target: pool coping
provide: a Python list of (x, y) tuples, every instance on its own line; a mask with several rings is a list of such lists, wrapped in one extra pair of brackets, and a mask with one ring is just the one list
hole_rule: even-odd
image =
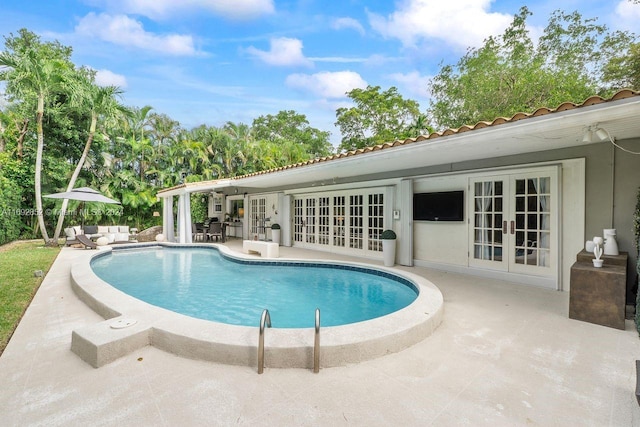
[[(183, 357), (234, 365), (257, 366), (258, 327), (232, 325), (194, 318), (146, 303), (120, 291), (98, 277), (90, 267), (91, 259), (114, 249), (106, 246), (97, 251), (88, 251), (71, 269), (71, 285), (78, 298), (103, 317), (105, 321), (75, 329), (72, 333), (71, 350), (92, 366), (98, 368), (148, 345)], [(198, 243), (190, 244), (154, 243), (121, 244), (117, 250), (150, 246), (189, 247), (215, 247), (225, 256), (240, 260), (260, 262), (284, 262), (346, 265), (385, 272), (400, 276), (415, 284), (419, 291), (416, 300), (403, 309), (379, 318), (340, 326), (320, 327), (320, 367), (343, 366), (379, 357), (400, 351), (425, 339), (440, 325), (443, 315), (443, 295), (435, 285), (423, 277), (397, 269), (361, 263), (330, 260), (280, 258), (267, 260), (233, 251), (224, 245)], [(273, 368), (313, 368), (314, 328), (270, 328), (265, 331), (265, 366)]]

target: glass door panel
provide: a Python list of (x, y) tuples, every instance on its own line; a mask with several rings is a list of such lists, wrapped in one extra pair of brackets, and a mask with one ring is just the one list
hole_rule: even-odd
[(304, 219), (303, 212), (304, 214), (303, 203), (303, 199), (294, 199), (294, 228), (293, 232), (294, 242), (304, 242)]
[(511, 265), (510, 270), (540, 274), (549, 274), (552, 270), (552, 213), (558, 209), (554, 205), (555, 194), (552, 194), (552, 181), (555, 181), (555, 174), (525, 174), (511, 177), (514, 191), (515, 206), (514, 210), (515, 226), (514, 241), (511, 251)]
[(472, 181), (471, 188), (472, 193), (471, 200), (473, 212), (472, 234), (472, 249), (470, 253), (471, 265), (500, 269), (506, 269), (504, 250), (503, 226), (505, 201), (505, 183), (502, 178), (492, 178), (488, 177)]
[(333, 245), (337, 247), (345, 247), (345, 213), (346, 215), (345, 206), (345, 196), (333, 196)]
[(316, 243), (316, 198), (307, 198), (306, 201), (305, 229), (306, 243)]

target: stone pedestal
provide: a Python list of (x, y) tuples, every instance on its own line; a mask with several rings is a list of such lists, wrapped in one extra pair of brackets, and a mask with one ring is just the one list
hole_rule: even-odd
[(626, 267), (628, 254), (624, 253), (614, 256), (603, 256), (604, 264), (601, 268), (594, 267), (591, 261), (595, 256), (583, 250), (577, 257), (577, 261), (571, 268), (569, 318), (625, 330)]

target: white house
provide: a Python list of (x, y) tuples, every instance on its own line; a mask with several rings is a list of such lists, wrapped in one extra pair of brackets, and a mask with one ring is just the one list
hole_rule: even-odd
[[(164, 200), (163, 232), (170, 241), (191, 242), (190, 193), (201, 193), (210, 198), (210, 216), (241, 215), (228, 231), (244, 239), (270, 238), (269, 224), (281, 224), (283, 245), (381, 259), (380, 232), (392, 228), (398, 236), (396, 263), (409, 266), (416, 265), (486, 276), (566, 291), (570, 285), (570, 268), (587, 240), (603, 234), (603, 228), (616, 228), (620, 250), (629, 252), (630, 264), (637, 259), (632, 226), (640, 179), (640, 156), (630, 152), (640, 152), (640, 92), (623, 90), (606, 99), (595, 96), (578, 105), (571, 103), (487, 122), (359, 150), (230, 179), (183, 184), (157, 193)], [(628, 289), (632, 286), (635, 274), (629, 274)]]

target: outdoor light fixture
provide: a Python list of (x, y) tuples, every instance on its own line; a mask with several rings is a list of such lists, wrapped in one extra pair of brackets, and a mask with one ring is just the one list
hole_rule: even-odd
[(596, 124), (585, 128), (582, 140), (582, 142), (587, 143), (597, 142), (609, 140), (613, 140), (608, 131), (601, 127)]
[(609, 138), (609, 134), (606, 130), (602, 128), (598, 128), (595, 132), (596, 136), (602, 141), (603, 141)]
[(640, 155), (640, 152), (635, 152), (628, 149), (616, 143), (616, 140), (607, 129), (601, 127), (597, 124), (583, 128), (584, 130), (582, 141), (584, 143), (589, 143), (605, 141), (609, 142), (615, 147), (621, 150), (630, 154), (636, 155)]

